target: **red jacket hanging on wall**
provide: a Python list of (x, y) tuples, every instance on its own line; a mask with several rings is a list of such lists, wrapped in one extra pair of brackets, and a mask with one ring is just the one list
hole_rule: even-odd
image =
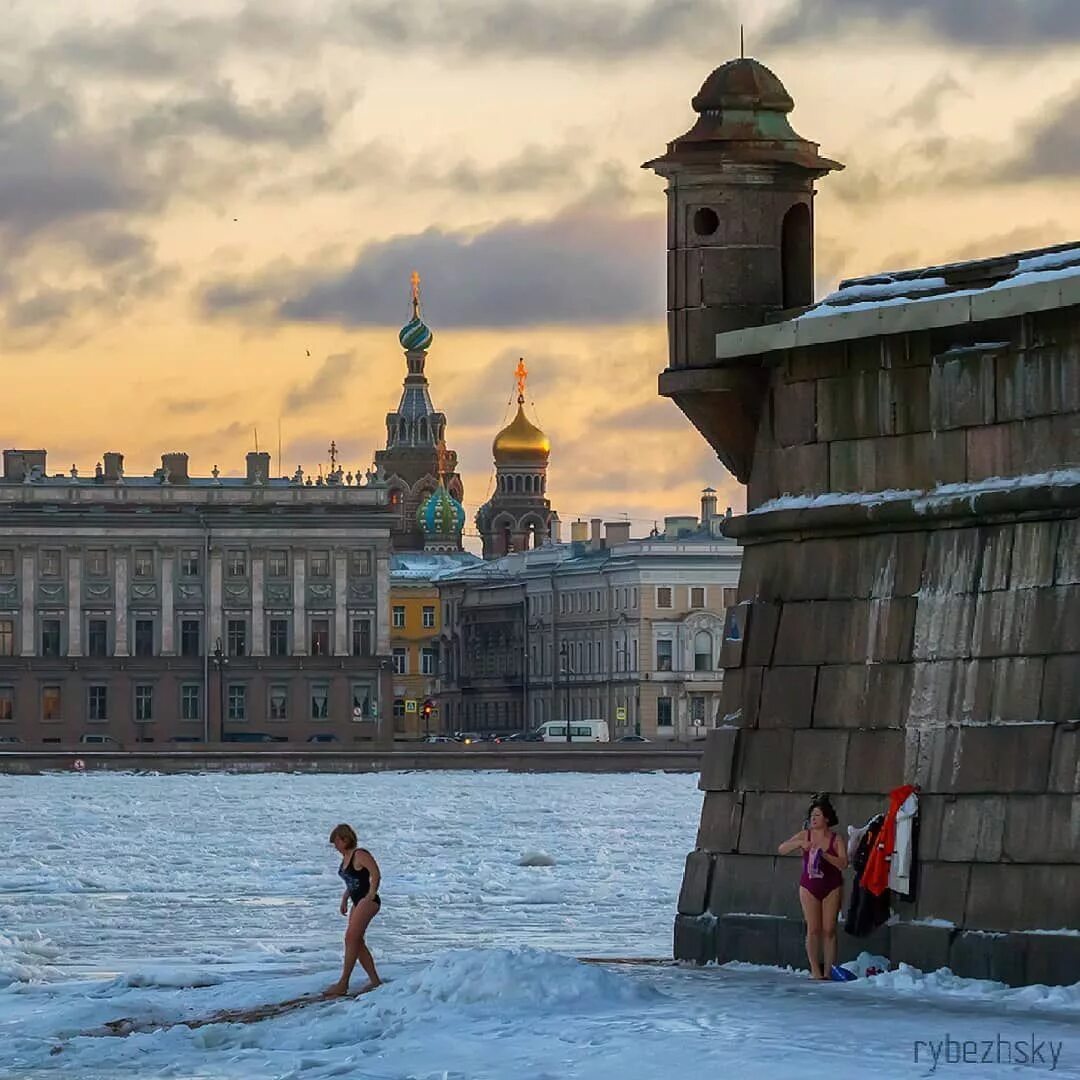
[(890, 805), (873, 849), (870, 855), (861, 879), (862, 886), (875, 896), (881, 896), (889, 887), (890, 862), (895, 848), (897, 814), (902, 804), (917, 789), (912, 785), (905, 785), (893, 790), (890, 794)]

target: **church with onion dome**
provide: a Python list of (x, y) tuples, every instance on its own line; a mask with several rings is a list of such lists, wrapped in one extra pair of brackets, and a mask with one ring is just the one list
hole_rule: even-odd
[(547, 497), (547, 472), (551, 446), (549, 437), (525, 413), (527, 369), (522, 358), (515, 372), (517, 387), (517, 411), (512, 421), (495, 436), (492, 448), (496, 474), (494, 495), (477, 511), (476, 522), (481, 538), (484, 559), (495, 559), (515, 551), (522, 552), (558, 540), (558, 519)]
[(457, 468), (457, 452), (445, 448), (446, 415), (434, 409), (424, 368), (434, 335), (422, 318), (419, 274), (411, 275), (411, 317), (399, 333), (399, 342), (404, 350), (407, 368), (398, 409), (386, 415), (386, 447), (375, 454), (376, 467), (390, 488), (390, 498), (396, 514), (391, 540), (395, 552), (432, 550), (460, 551), (465, 516), (462, 504), (464, 490)]

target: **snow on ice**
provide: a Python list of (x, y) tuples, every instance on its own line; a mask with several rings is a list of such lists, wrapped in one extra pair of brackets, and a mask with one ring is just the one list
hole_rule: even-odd
[[(0, 828), (6, 854), (0, 866), (0, 1076), (93, 1080), (144, 1077), (472, 1080), (564, 1078), (632, 1080), (684, 1075), (847, 1080), (931, 1075), (914, 1043), (944, 1047), (946, 1039), (1056, 1040), (1061, 1046), (1053, 1075), (1080, 1076), (1080, 988), (1010, 988), (905, 968), (846, 984), (811, 984), (804, 973), (735, 964), (705, 967), (581, 963), (575, 956), (667, 957), (684, 857), (692, 847), (701, 803), (694, 776), (656, 774), (607, 776), (422, 773), (345, 776), (156, 776), (89, 773), (5, 778), (0, 787)], [(361, 998), (322, 1002), (256, 1024), (183, 1025), (222, 1010), (279, 1002), (323, 989), (337, 976), (342, 929), (336, 856), (326, 842), (331, 826), (351, 821), (382, 864), (384, 908), (368, 936), (388, 985)], [(982, 1079), (1017, 1075), (1015, 1063), (994, 1062), (955, 1073)], [(852, 968), (864, 975), (885, 961), (865, 955)], [(112, 1035), (107, 1023), (130, 1019), (135, 1033)]]

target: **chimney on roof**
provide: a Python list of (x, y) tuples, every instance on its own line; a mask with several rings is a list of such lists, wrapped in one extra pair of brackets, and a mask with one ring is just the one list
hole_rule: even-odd
[(601, 550), (603, 545), (602, 532), (603, 519), (597, 518), (593, 518), (590, 522), (591, 529), (590, 542), (590, 549), (594, 551)]
[(585, 543), (588, 539), (588, 524), (579, 519), (571, 522), (571, 542), (576, 543)]
[(702, 491), (701, 500), (701, 526), (705, 531), (709, 531), (713, 520), (717, 514), (717, 497), (715, 489), (707, 487)]
[(36, 472), (40, 476), (45, 476), (46, 460), (46, 450), (30, 450), (10, 449), (3, 452), (4, 479), (15, 482), (23, 482), (27, 477)]
[(629, 542), (630, 538), (631, 528), (630, 522), (627, 521), (605, 522), (605, 545), (609, 548)]
[(265, 483), (269, 480), (271, 457), (270, 452), (247, 452), (246, 458), (247, 472), (246, 479), (249, 484)]
[(189, 483), (188, 460), (187, 452), (172, 452), (161, 455), (163, 479), (167, 476), (170, 484), (185, 484)]
[(124, 454), (117, 452), (107, 452), (103, 455), (104, 471), (104, 480), (115, 482), (123, 478), (123, 466)]

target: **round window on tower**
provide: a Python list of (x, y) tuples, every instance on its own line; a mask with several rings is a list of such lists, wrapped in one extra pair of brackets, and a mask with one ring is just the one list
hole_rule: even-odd
[(715, 210), (709, 207), (701, 207), (695, 211), (692, 221), (695, 233), (699, 236), (709, 236), (715, 233), (719, 226), (719, 218)]

